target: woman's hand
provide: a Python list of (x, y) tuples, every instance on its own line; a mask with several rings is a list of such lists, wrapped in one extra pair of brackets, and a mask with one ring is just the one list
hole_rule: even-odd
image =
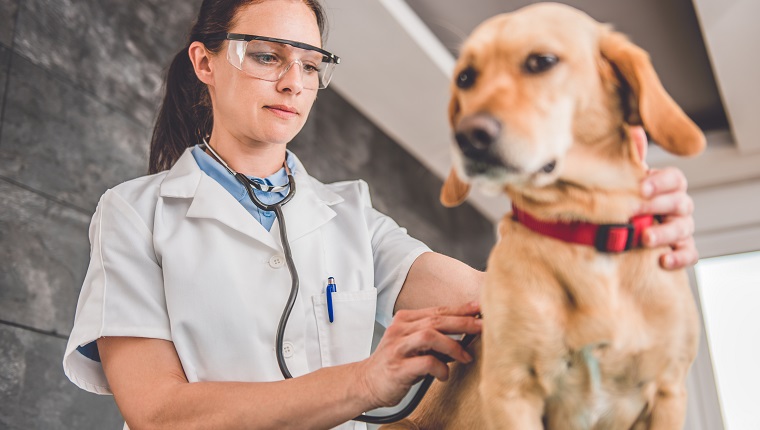
[[(687, 194), (687, 179), (679, 169), (672, 167), (668, 167), (660, 170), (650, 169), (646, 178), (642, 181), (640, 190), (644, 200), (638, 212), (640, 214), (656, 214), (661, 216), (662, 223), (654, 225), (643, 232), (643, 244), (647, 247), (670, 246), (672, 251), (662, 255), (659, 260), (662, 267), (666, 269), (679, 269), (696, 263), (698, 259), (698, 254), (693, 237), (694, 231), (694, 221), (693, 216), (694, 206), (693, 201)], [(640, 127), (630, 129), (632, 138), (642, 140), (642, 147), (646, 149), (646, 136)]]
[(447, 355), (457, 361), (468, 364), (473, 358), (455, 341), (444, 334), (475, 334), (481, 331), (482, 321), (474, 317), (480, 312), (479, 303), (472, 302), (458, 307), (441, 307), (416, 310), (401, 310), (397, 312), (374, 353), (360, 364), (358, 380), (374, 408), (394, 405), (401, 401), (412, 386), (428, 373), (443, 381), (448, 379), (449, 367), (434, 356), (433, 352)]

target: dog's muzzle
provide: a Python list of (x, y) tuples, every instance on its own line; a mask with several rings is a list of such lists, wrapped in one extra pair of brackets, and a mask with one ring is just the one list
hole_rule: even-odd
[(467, 174), (471, 176), (485, 175), (490, 176), (499, 172), (499, 174), (549, 174), (553, 172), (557, 164), (557, 160), (550, 160), (535, 172), (524, 172), (521, 168), (505, 159), (498, 149), (498, 144), (502, 137), (502, 122), (490, 114), (482, 113), (463, 117), (455, 129), (455, 139), (464, 159), (464, 167)]
[(493, 169), (504, 170), (514, 173), (520, 173), (518, 168), (506, 162), (498, 152), (497, 143), (500, 139), (503, 124), (496, 118), (486, 113), (480, 113), (462, 118), (455, 130), (455, 139), (465, 161), (465, 170), (468, 175), (478, 175), (487, 174)]

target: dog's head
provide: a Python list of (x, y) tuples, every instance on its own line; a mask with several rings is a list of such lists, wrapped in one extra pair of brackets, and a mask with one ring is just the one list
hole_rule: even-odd
[[(584, 13), (565, 5), (543, 3), (489, 19), (479, 26), (464, 43), (455, 70), (448, 116), (456, 139), (452, 146), (454, 166), (441, 192), (441, 200), (445, 206), (455, 206), (463, 201), (473, 183), (500, 190), (506, 187), (547, 187), (560, 179), (585, 180), (578, 178), (597, 166), (579, 166), (578, 160), (623, 158), (631, 170), (642, 166), (642, 149), (620, 147), (633, 144), (627, 138), (627, 125), (642, 125), (655, 142), (671, 153), (682, 155), (698, 154), (705, 145), (704, 137), (698, 127), (689, 119), (664, 90), (650, 62), (648, 54), (606, 25), (598, 23)], [(603, 183), (615, 175), (615, 169), (627, 168), (618, 165), (590, 180)]]

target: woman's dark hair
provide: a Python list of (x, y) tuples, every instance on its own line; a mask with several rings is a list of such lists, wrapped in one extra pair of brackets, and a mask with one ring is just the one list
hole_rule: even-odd
[[(266, 0), (203, 0), (198, 16), (192, 28), (186, 46), (177, 53), (168, 69), (164, 85), (165, 95), (156, 120), (150, 145), (149, 170), (151, 174), (171, 168), (187, 147), (201, 143), (202, 139), (210, 135), (213, 123), (212, 108), (207, 86), (199, 80), (195, 74), (188, 52), (189, 45), (195, 41), (202, 41), (209, 51), (217, 54), (221, 49), (224, 41), (207, 41), (208, 36), (214, 33), (227, 32), (234, 24), (234, 20), (239, 9), (250, 4), (261, 3)], [(320, 33), (324, 43), (326, 23), (326, 17), (323, 9), (318, 0), (301, 0), (314, 12)]]

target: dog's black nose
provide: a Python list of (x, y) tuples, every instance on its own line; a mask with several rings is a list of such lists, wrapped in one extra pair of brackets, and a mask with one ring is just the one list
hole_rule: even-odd
[(501, 122), (492, 116), (487, 114), (477, 114), (463, 118), (457, 127), (455, 137), (458, 145), (464, 156), (472, 160), (483, 161), (493, 158), (493, 154), (490, 150), (491, 146), (498, 140), (501, 130)]

